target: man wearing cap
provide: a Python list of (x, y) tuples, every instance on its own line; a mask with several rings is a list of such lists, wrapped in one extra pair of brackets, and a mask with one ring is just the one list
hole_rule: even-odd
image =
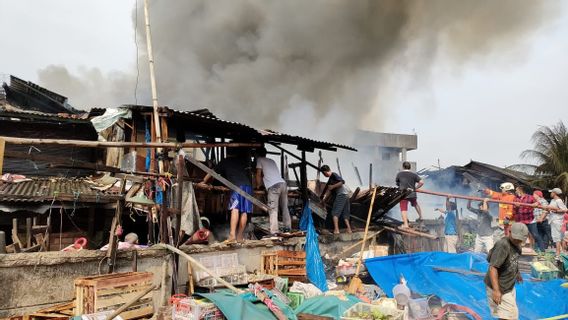
[[(505, 182), (500, 185), (501, 192), (497, 192), (489, 189), (485, 189), (484, 191), (491, 199), (495, 200), (499, 200), (509, 202), (514, 202), (515, 198), (514, 192), (515, 188), (513, 184), (509, 182)], [(499, 215), (498, 219), (499, 225), (504, 231), (505, 236), (509, 235), (510, 226), (510, 222), (513, 217), (513, 205), (507, 204), (499, 203)]]
[[(566, 206), (560, 197), (562, 194), (562, 190), (559, 188), (555, 188), (549, 191), (552, 198), (549, 205), (547, 209), (549, 210), (548, 219), (550, 225), (551, 231), (552, 240), (555, 244), (556, 248), (556, 257), (559, 258), (561, 251), (563, 236), (563, 228), (564, 214), (567, 208)], [(545, 218), (547, 215), (545, 212)]]
[(499, 319), (518, 319), (519, 315), (516, 300), (515, 282), (522, 282), (522, 278), (518, 266), (518, 260), (521, 253), (522, 246), (527, 240), (529, 231), (526, 225), (521, 223), (513, 223), (509, 235), (496, 242), (494, 246), (490, 251), (487, 257), (489, 264), (489, 268), (484, 280), (486, 287), (487, 298), (492, 316)]

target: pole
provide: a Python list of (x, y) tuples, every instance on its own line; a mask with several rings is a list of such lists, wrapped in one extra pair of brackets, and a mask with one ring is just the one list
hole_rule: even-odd
[(122, 147), (135, 148), (191, 148), (214, 147), (258, 147), (263, 145), (259, 143), (199, 143), (189, 142), (175, 143), (153, 142), (120, 142), (100, 141), (78, 140), (54, 139), (19, 138), (15, 137), (0, 136), (0, 140), (3, 140), (7, 143), (21, 145), (55, 145), (79, 147), (98, 148), (118, 148)]
[[(152, 39), (151, 34), (149, 14), (148, 5), (148, 0), (144, 0), (144, 8), (145, 24), (147, 47), (147, 51), (148, 55), (150, 76), (152, 97), (153, 113), (153, 120), (155, 129), (156, 137), (156, 142), (162, 142), (161, 131), (161, 123), (158, 111), (158, 101), (156, 79), (155, 80), (154, 60), (152, 46)], [(163, 160), (159, 160), (159, 173), (163, 173)], [(160, 154), (163, 152), (161, 148), (158, 148), (157, 153)]]
[(486, 198), (488, 202), (491, 202), (505, 204), (517, 206), (524, 206), (544, 209), (548, 209), (539, 205), (535, 206), (532, 204), (513, 202), (498, 200), (487, 198), (469, 196), (452, 194), (432, 191), (420, 189), (417, 189), (416, 192), (426, 194), (450, 198), (462, 199), (476, 201), (484, 201)]
[(307, 169), (306, 152), (302, 150), (302, 159), (300, 169), (300, 182), (301, 186), (302, 198), (304, 202), (304, 205), (308, 202), (309, 198), (308, 192)]

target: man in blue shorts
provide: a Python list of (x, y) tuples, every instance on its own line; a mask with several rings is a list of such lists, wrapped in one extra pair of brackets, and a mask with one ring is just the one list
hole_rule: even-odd
[[(227, 148), (227, 158), (223, 159), (215, 168), (216, 172), (247, 193), (252, 195), (251, 170), (251, 162), (248, 154), (248, 150), (240, 148)], [(239, 242), (243, 241), (243, 233), (248, 220), (248, 214), (252, 214), (253, 208), (252, 203), (237, 192), (232, 191), (230, 197), (228, 209), (231, 213), (230, 220), (230, 233), (229, 238), (224, 242), (229, 243)], [(201, 182), (206, 185), (212, 178), (212, 175), (207, 174)]]

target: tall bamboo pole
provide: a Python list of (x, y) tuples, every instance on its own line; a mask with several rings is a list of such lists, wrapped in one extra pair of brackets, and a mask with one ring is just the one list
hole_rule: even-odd
[[(145, 25), (146, 33), (147, 51), (149, 63), (150, 76), (152, 97), (153, 113), (153, 120), (155, 129), (156, 137), (156, 142), (160, 143), (162, 142), (161, 127), (161, 123), (158, 111), (158, 106), (159, 108), (154, 66), (154, 60), (152, 46), (152, 41), (150, 25), (148, 5), (148, 0), (144, 0), (144, 7)], [(159, 168), (159, 173), (163, 173), (163, 161), (159, 160), (158, 164)], [(156, 150), (159, 155), (164, 151), (160, 148)]]

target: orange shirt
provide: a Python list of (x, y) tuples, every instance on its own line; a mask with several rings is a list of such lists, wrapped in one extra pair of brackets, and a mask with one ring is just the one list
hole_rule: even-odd
[[(503, 225), (502, 224), (507, 216), (510, 220), (513, 220), (513, 205), (499, 203), (499, 224)], [(486, 191), (491, 199), (511, 202), (515, 202), (515, 195), (507, 193), (503, 193), (490, 190), (486, 188)]]

